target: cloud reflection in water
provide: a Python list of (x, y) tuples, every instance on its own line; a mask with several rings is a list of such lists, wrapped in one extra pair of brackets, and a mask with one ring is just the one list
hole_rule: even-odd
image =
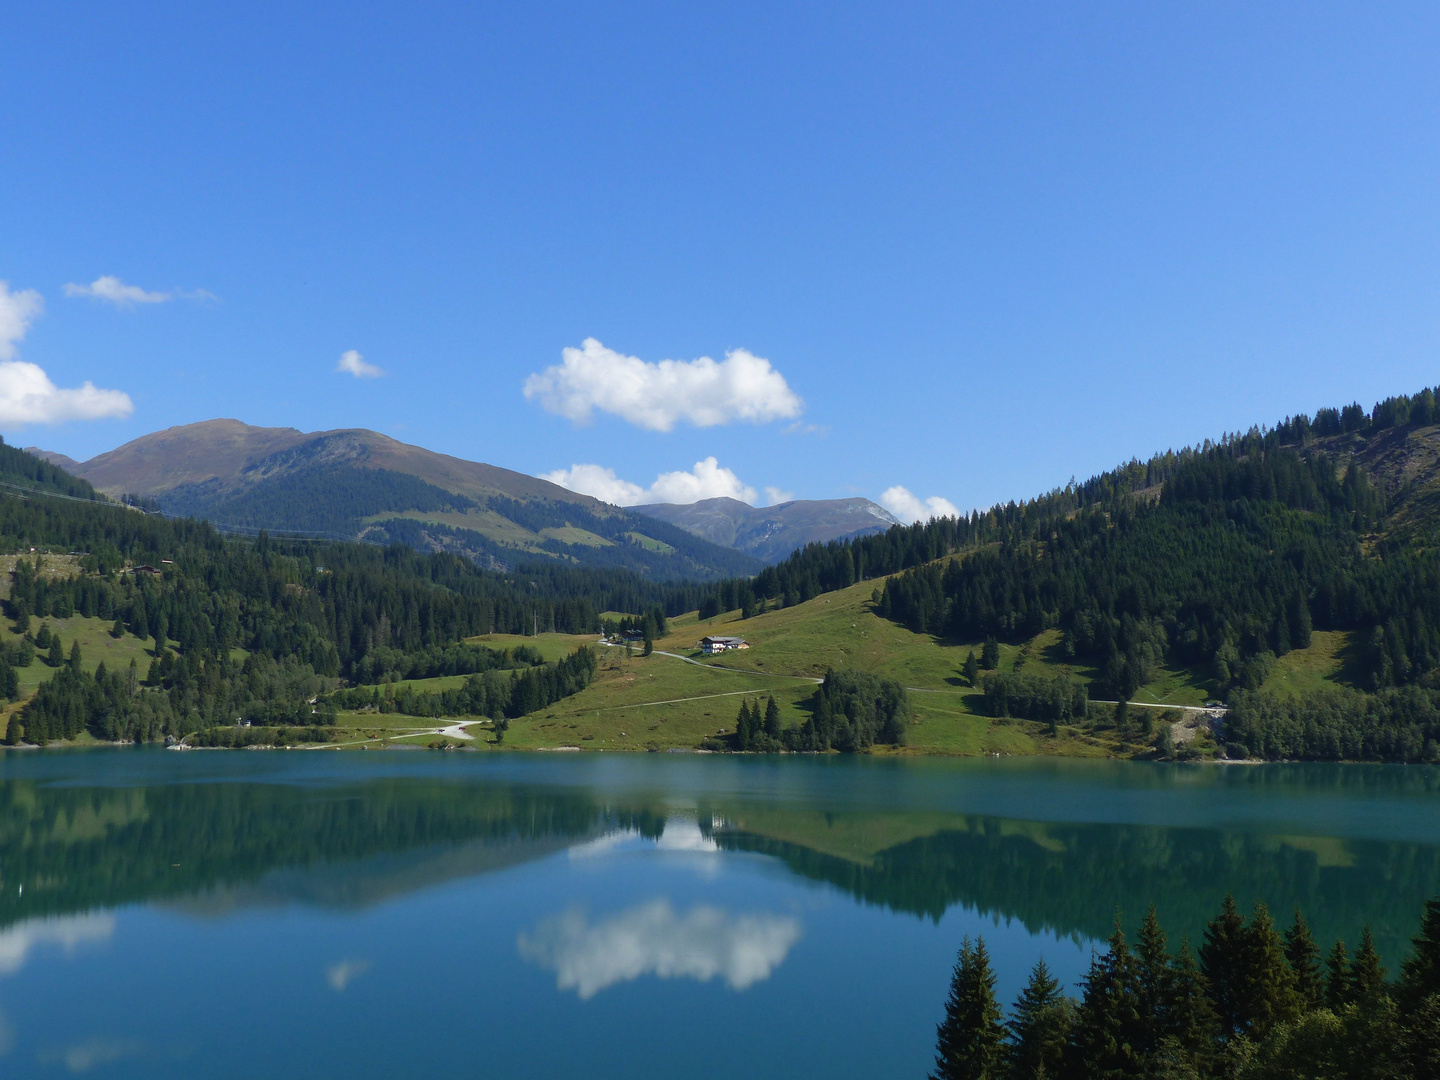
[(719, 976), (732, 990), (743, 990), (767, 977), (783, 962), (802, 931), (795, 918), (758, 914), (736, 916), (709, 906), (696, 907), (682, 917), (664, 899), (634, 907), (592, 926), (584, 914), (575, 910), (542, 922), (533, 932), (520, 934), (517, 944), (522, 956), (557, 973), (557, 987), (575, 990), (581, 999), (588, 999), (610, 985), (652, 974), (661, 978), (689, 977), (704, 982)]

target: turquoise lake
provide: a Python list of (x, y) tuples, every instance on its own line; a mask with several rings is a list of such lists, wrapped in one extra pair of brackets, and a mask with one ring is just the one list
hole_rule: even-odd
[(1246, 908), (1263, 899), (1283, 925), (1299, 905), (1322, 943), (1355, 942), (1368, 922), (1392, 971), (1417, 927), (1422, 901), (1440, 893), (1440, 769), (1414, 767), (1298, 765), (1216, 767), (1033, 759), (740, 758), (683, 755), (197, 752), (130, 750), (8, 752), (0, 756), (0, 1076), (196, 1077), (924, 1077), (956, 949), (964, 936), (984, 935), (1008, 1004), (1040, 956), (1073, 988), (1118, 915), (1132, 929), (1153, 901), (1172, 940), (1198, 937), (1228, 890)]

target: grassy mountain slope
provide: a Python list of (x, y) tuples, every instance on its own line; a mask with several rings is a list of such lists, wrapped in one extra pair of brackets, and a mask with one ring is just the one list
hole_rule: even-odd
[(752, 572), (759, 564), (749, 556), (711, 544), (673, 526), (645, 518), (524, 474), (439, 454), (361, 429), (306, 434), (290, 428), (255, 428), (234, 420), (215, 420), (155, 432), (75, 467), (79, 473), (111, 496), (132, 495), (152, 501), (165, 511), (243, 527), (331, 534), (464, 555), (496, 568), (509, 567), (524, 559), (541, 558), (581, 565), (631, 568), (659, 580), (702, 579)]
[(881, 532), (900, 522), (869, 499), (795, 500), (759, 509), (732, 498), (714, 498), (690, 504), (656, 504), (635, 506), (636, 512), (674, 524), (716, 544), (748, 552), (767, 562), (775, 562), (808, 543), (824, 542)]

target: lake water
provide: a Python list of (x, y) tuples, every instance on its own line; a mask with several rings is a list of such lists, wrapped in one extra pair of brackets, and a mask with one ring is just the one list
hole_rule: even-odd
[(975, 760), (314, 752), (174, 752), (139, 750), (9, 752), (0, 757), (0, 1074), (9, 1076), (282, 1077), (924, 1077), (955, 951), (964, 935), (984, 935), (1008, 1003), (1038, 956), (1073, 984), (1120, 911), (1131, 928), (1152, 901), (1171, 935), (1197, 938), (1228, 889), (1246, 907), (1263, 898), (1283, 923), (1301, 905), (1324, 945), (1340, 935), (1353, 944), (1368, 921), (1392, 970), (1416, 928), (1423, 900), (1440, 893), (1440, 769), (1325, 765), (1215, 767), (1033, 759)]

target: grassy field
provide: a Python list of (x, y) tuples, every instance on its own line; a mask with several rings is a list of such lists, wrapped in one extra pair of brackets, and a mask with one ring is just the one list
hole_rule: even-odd
[[(110, 632), (113, 623), (96, 618), (85, 618), (78, 615), (67, 619), (46, 618), (43, 623), (62, 639), (64, 653), (68, 657), (73, 641), (80, 641), (83, 669), (93, 672), (103, 660), (109, 670), (127, 668), (132, 658), (136, 663), (141, 677), (145, 677), (152, 659), (153, 640), (142, 641), (129, 633), (118, 639), (111, 637)], [(0, 710), (0, 723), (8, 724), (9, 716), (34, 694), (40, 683), (51, 678), (55, 672), (38, 653), (30, 666), (16, 669), (19, 683), (20, 700)], [(9, 620), (0, 620), (0, 641), (17, 642), (21, 636), (14, 633)], [(38, 632), (42, 620), (32, 619), (31, 632)]]
[(1352, 652), (1354, 645), (1351, 634), (1341, 631), (1314, 631), (1309, 649), (1291, 652), (1278, 659), (1263, 686), (1264, 691), (1290, 696), (1321, 692), (1334, 691), (1343, 685), (1352, 684), (1351, 670)]

